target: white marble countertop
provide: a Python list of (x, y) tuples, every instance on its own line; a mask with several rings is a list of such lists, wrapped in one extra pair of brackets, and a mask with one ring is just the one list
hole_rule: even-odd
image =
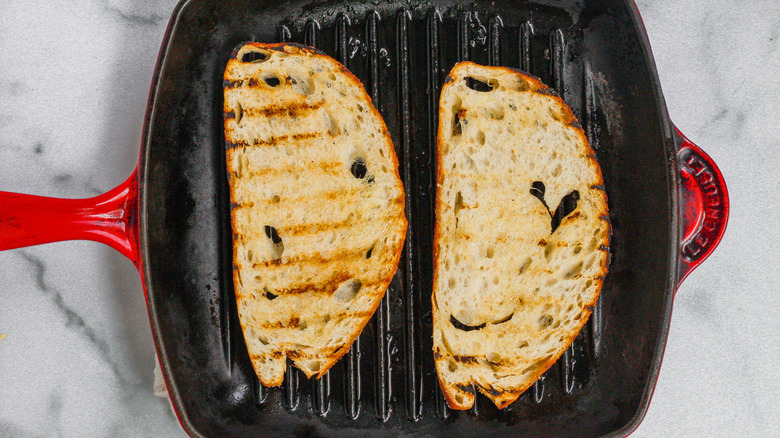
[[(662, 370), (648, 414), (633, 437), (739, 437), (780, 436), (780, 311), (780, 229), (777, 218), (780, 204), (776, 174), (780, 161), (780, 3), (775, 0), (640, 0), (638, 4), (651, 41), (670, 115), (680, 129), (713, 157), (722, 170), (730, 190), (732, 210), (728, 231), (718, 250), (688, 278), (678, 293)], [(0, 437), (185, 437), (165, 401), (152, 395), (154, 354), (141, 283), (132, 264), (112, 249), (96, 243), (79, 241), (58, 243), (0, 253), (0, 279), (5, 289), (0, 296)], [(123, 181), (136, 165), (148, 90), (161, 39), (176, 0), (2, 0), (0, 10), (0, 190), (69, 198), (88, 197), (107, 191)]]

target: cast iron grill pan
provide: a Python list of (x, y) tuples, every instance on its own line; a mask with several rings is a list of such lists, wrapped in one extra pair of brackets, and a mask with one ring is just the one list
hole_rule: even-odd
[[(622, 2), (452, 2), (356, 3), (340, 1), (275, 3), (259, 1), (185, 2), (174, 15), (161, 60), (160, 74), (150, 121), (149, 145), (141, 161), (146, 183), (142, 215), (161, 219), (144, 223), (150, 311), (156, 321), (163, 361), (184, 428), (193, 436), (583, 436), (624, 435), (641, 420), (654, 379), (674, 283), (672, 247), (678, 241), (672, 195), (675, 179), (668, 122), (642, 34), (636, 29), (636, 10)], [(471, 411), (450, 411), (441, 395), (433, 362), (431, 308), (436, 133), (439, 91), (450, 68), (460, 60), (518, 68), (538, 77), (565, 98), (579, 120), (603, 168), (613, 228), (611, 263), (600, 300), (587, 324), (559, 361), (515, 403), (501, 411), (480, 394)], [(396, 148), (405, 189), (409, 225), (402, 259), (379, 309), (351, 349), (322, 379), (311, 380), (289, 365), (281, 388), (265, 388), (259, 383), (249, 361), (236, 312), (232, 278), (232, 247), (222, 125), (222, 73), (232, 49), (242, 41), (303, 43), (320, 49), (347, 66), (362, 82), (386, 122)]]

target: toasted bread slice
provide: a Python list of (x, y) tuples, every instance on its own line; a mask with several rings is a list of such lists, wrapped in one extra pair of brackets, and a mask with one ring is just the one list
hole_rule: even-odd
[(311, 48), (299, 45), (244, 43), (235, 50), (226, 67), (224, 78), (224, 120), (233, 235), (234, 284), (238, 313), (251, 362), (261, 382), (268, 387), (282, 384), (288, 358), (309, 377), (320, 377), (345, 354), (377, 308), (397, 268), (407, 225), (404, 210), (404, 193), (398, 170), (398, 161), (385, 124), (358, 79), (335, 60)]
[(607, 268), (610, 227), (601, 172), (595, 156), (569, 107), (539, 80), (510, 69), (463, 62), (454, 66), (441, 93), (439, 112), (434, 290), (432, 298), (434, 355), (440, 384), (451, 408), (463, 410), (473, 406), (476, 387), (501, 409), (514, 401), (546, 371), (568, 347), (587, 320), (598, 297)]

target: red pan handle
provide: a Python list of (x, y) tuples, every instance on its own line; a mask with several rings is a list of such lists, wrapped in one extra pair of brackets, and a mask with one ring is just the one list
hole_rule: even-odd
[(51, 198), (5, 192), (0, 192), (0, 250), (5, 250), (65, 240), (92, 240), (106, 244), (114, 248), (127, 257), (139, 268), (138, 235), (137, 170), (126, 181), (114, 189), (104, 194), (88, 199), (67, 199)]
[(677, 156), (679, 169), (681, 173), (680, 197), (681, 203), (683, 235), (680, 247), (680, 261), (678, 279), (678, 285), (713, 252), (721, 240), (727, 225), (729, 213), (729, 199), (726, 185), (722, 173), (712, 159), (703, 151), (675, 128), (680, 140)]

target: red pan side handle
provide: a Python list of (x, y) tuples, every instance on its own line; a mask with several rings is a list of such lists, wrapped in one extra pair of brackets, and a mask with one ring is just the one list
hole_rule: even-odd
[(89, 199), (61, 199), (4, 192), (0, 192), (0, 250), (5, 250), (65, 240), (92, 240), (109, 245), (130, 259), (139, 268), (138, 235), (137, 170), (126, 181), (114, 189), (104, 194)]
[(729, 213), (729, 199), (726, 185), (721, 172), (712, 159), (703, 151), (675, 128), (677, 134), (681, 141), (677, 154), (681, 180), (680, 193), (683, 235), (680, 247), (680, 262), (678, 276), (678, 285), (713, 252), (721, 240), (727, 225)]

